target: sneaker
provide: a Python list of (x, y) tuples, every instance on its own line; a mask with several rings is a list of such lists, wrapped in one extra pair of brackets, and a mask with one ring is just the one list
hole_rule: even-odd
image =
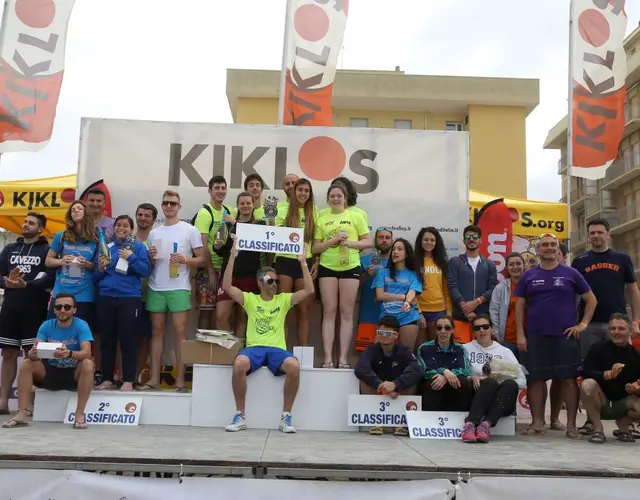
[(372, 435), (383, 435), (384, 433), (383, 427), (375, 426), (371, 428), (370, 427), (369, 434)]
[(245, 416), (242, 412), (238, 411), (234, 415), (231, 422), (225, 429), (228, 432), (236, 432), (247, 429), (246, 420)]
[(292, 424), (292, 417), (290, 413), (287, 412), (282, 414), (281, 421), (279, 425), (279, 430), (284, 433), (295, 433), (296, 431), (295, 427)]
[(399, 426), (395, 428), (394, 433), (395, 436), (400, 436), (405, 437), (409, 436), (409, 431), (407, 427)]
[(490, 429), (491, 427), (489, 423), (484, 421), (477, 427), (475, 435), (477, 442), (482, 443), (488, 443), (490, 440)]
[(461, 437), (463, 442), (470, 443), (477, 443), (476, 432), (476, 426), (470, 422), (466, 422), (463, 428)]

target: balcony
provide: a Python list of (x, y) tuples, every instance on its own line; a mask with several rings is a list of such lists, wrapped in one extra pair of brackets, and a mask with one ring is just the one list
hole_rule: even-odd
[(640, 129), (640, 106), (627, 104), (624, 109), (625, 119), (625, 123), (624, 138), (636, 131)]
[(577, 210), (581, 208), (584, 204), (585, 194), (585, 188), (575, 188), (570, 191), (570, 195), (571, 211)]
[(561, 175), (566, 175), (567, 167), (567, 163), (566, 159), (562, 159), (562, 157), (558, 162), (558, 174)]
[(611, 235), (619, 235), (638, 228), (640, 227), (640, 206), (629, 206), (605, 215), (604, 218), (608, 221), (611, 227), (610, 231)]
[(614, 190), (640, 176), (640, 150), (636, 148), (633, 150), (632, 154), (627, 154), (620, 157), (608, 168), (605, 176), (602, 182), (602, 189)]

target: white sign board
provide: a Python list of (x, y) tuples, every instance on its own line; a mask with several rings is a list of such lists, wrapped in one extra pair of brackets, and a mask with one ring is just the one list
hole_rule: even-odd
[[(264, 179), (263, 201), (275, 202), (286, 199), (281, 185), (286, 174), (296, 174), (311, 181), (317, 206), (321, 210), (326, 207), (326, 192), (333, 178), (343, 175), (352, 181), (357, 191), (357, 206), (367, 212), (370, 231), (380, 226), (393, 227), (395, 237), (403, 237), (413, 242), (422, 226), (439, 227), (450, 255), (457, 255), (462, 243), (462, 230), (469, 222), (469, 134), (465, 132), (349, 128), (345, 127), (312, 127), (159, 122), (86, 118), (82, 120), (78, 175), (78, 194), (96, 182), (102, 181), (111, 199), (112, 215), (130, 214), (133, 218), (137, 205), (148, 201), (159, 208), (162, 194), (167, 188), (179, 192), (182, 202), (180, 218), (188, 222), (210, 198), (207, 189), (209, 180), (215, 175), (223, 175), (229, 184), (225, 205), (232, 208), (247, 176), (256, 173)], [(161, 211), (156, 224), (164, 223)], [(429, 196), (424, 196), (425, 186), (429, 186)]]
[[(85, 410), (85, 420), (88, 425), (117, 425), (138, 426), (142, 402), (142, 397), (124, 397), (121, 395), (100, 394), (99, 392), (93, 392), (88, 401)], [(75, 420), (75, 412), (77, 404), (77, 397), (75, 394), (69, 399), (63, 423), (69, 424), (73, 424)]]
[[(461, 432), (464, 425), (464, 421), (468, 414), (467, 412), (424, 412), (407, 412), (406, 417), (409, 429), (410, 438), (415, 439), (461, 439)], [(497, 424), (491, 431), (492, 435), (509, 436), (515, 435), (515, 417), (507, 417), (499, 420)]]
[(268, 226), (256, 224), (238, 223), (236, 230), (236, 240), (238, 250), (247, 251), (286, 254), (291, 254), (302, 255), (304, 251), (304, 230), (295, 228)]
[(369, 395), (350, 395), (348, 403), (348, 425), (353, 426), (371, 426), (388, 427), (407, 426), (407, 421), (405, 416), (406, 412), (420, 410), (422, 403), (421, 396), (399, 396), (395, 400), (387, 396)]

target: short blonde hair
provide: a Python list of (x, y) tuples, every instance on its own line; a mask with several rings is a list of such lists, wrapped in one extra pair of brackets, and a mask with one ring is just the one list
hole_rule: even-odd
[(174, 197), (178, 198), (178, 201), (180, 201), (180, 196), (178, 192), (170, 190), (166, 190), (163, 194), (162, 198), (168, 197), (166, 196)]

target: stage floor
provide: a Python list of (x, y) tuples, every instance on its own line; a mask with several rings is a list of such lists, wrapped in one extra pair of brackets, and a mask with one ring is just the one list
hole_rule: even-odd
[(606, 445), (598, 445), (567, 439), (562, 432), (548, 431), (547, 435), (534, 437), (495, 437), (489, 445), (470, 445), (448, 440), (415, 440), (391, 436), (370, 436), (366, 433), (299, 432), (293, 435), (285, 435), (277, 431), (249, 430), (238, 433), (227, 433), (220, 429), (184, 427), (142, 426), (137, 427), (93, 426), (83, 432), (61, 424), (35, 423), (26, 428), (0, 429), (0, 467), (19, 468), (45, 468), (101, 471), (156, 472), (195, 474), (232, 475), (250, 477), (326, 477), (400, 479), (457, 478), (460, 472), (465, 480), (469, 475), (530, 475), (608, 477), (640, 477), (640, 443), (625, 444), (614, 439), (609, 428)]

